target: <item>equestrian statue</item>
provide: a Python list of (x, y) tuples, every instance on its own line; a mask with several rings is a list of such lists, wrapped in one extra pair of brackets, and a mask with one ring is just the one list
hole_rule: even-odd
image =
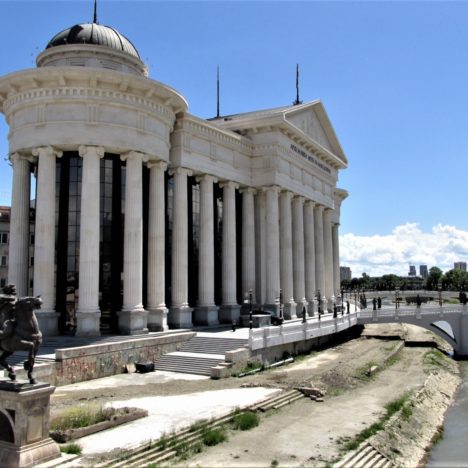
[(28, 358), (24, 363), (24, 369), (27, 370), (29, 382), (33, 384), (37, 383), (33, 375), (33, 371), (35, 360), (39, 347), (42, 342), (42, 335), (39, 329), (38, 322), (34, 311), (41, 308), (42, 301), (40, 297), (28, 297), (16, 298), (16, 289), (14, 285), (9, 285), (4, 287), (0, 296), (0, 365), (4, 367), (8, 372), (8, 376), (12, 381), (16, 381), (16, 374), (12, 366), (9, 365), (6, 359), (15, 352), (20, 351), (28, 351)]

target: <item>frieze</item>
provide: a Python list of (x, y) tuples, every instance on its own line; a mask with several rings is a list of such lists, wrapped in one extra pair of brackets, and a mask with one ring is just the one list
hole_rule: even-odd
[(325, 172), (326, 172), (331, 175), (331, 171), (329, 167), (326, 166), (310, 154), (309, 154), (294, 144), (292, 142), (290, 145), (290, 149), (308, 161), (311, 162)]
[(85, 88), (65, 87), (67, 88), (43, 88), (21, 92), (16, 94), (9, 98), (7, 98), (3, 104), (5, 114), (9, 112), (11, 107), (24, 103), (31, 105), (31, 100), (53, 98), (71, 98), (75, 99), (84, 98), (96, 98), (105, 100), (114, 103), (118, 103), (146, 108), (152, 113), (156, 113), (165, 118), (169, 125), (173, 125), (175, 118), (174, 114), (163, 106), (151, 100), (130, 94), (117, 91), (97, 89)]

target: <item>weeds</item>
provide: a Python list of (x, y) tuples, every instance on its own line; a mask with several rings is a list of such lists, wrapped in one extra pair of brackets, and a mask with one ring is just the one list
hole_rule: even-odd
[(248, 430), (259, 425), (259, 417), (256, 413), (251, 411), (246, 412), (240, 413), (235, 415), (233, 421), (233, 428), (237, 430), (241, 430), (243, 431)]
[(224, 429), (218, 428), (215, 428), (211, 429), (205, 429), (202, 433), (202, 440), (205, 445), (209, 446), (213, 446), (225, 441), (226, 439), (226, 435)]
[(51, 431), (63, 431), (63, 430), (87, 427), (109, 419), (111, 412), (110, 410), (103, 409), (102, 407), (90, 406), (79, 406), (70, 408), (58, 417), (53, 419), (50, 426)]
[(79, 455), (82, 453), (82, 447), (78, 444), (74, 442), (71, 442), (60, 446), (60, 451), (63, 453)]

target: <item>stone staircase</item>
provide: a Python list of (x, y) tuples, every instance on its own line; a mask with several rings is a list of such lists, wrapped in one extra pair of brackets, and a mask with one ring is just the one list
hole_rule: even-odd
[(196, 336), (183, 344), (179, 351), (166, 354), (160, 357), (154, 364), (156, 370), (186, 373), (200, 375), (211, 376), (210, 368), (224, 362), (226, 352), (246, 346), (249, 340), (234, 338), (226, 338), (199, 336)]
[(355, 451), (351, 452), (344, 458), (340, 461), (334, 464), (332, 468), (392, 468), (395, 466), (392, 462), (369, 443), (365, 442)]

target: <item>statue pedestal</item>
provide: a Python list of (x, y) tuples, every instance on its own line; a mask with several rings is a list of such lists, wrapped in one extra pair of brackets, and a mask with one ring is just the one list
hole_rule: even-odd
[(58, 445), (49, 437), (50, 396), (56, 388), (44, 383), (33, 384), (7, 381), (1, 380), (0, 385), (0, 464), (1, 468), (31, 467), (41, 463), (61, 456)]

